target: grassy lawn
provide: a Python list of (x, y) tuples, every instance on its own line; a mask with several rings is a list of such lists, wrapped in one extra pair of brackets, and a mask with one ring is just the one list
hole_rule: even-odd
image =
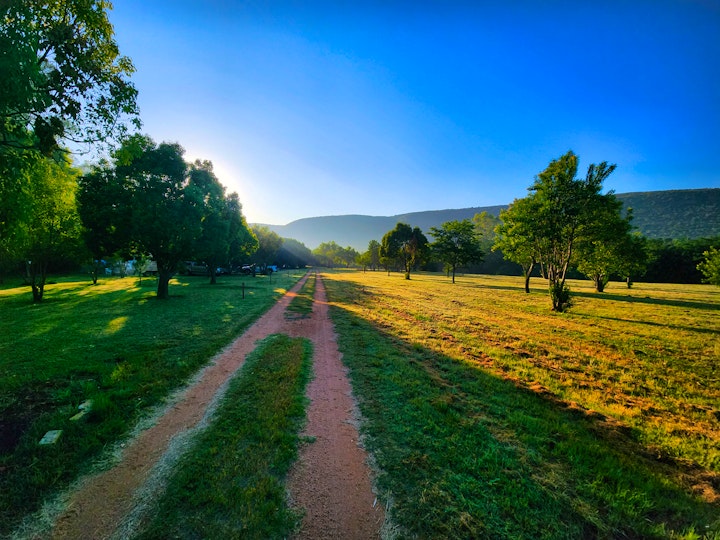
[(720, 488), (720, 373), (720, 290), (712, 287), (636, 284), (632, 290), (614, 283), (604, 295), (595, 294), (588, 282), (571, 282), (576, 304), (567, 314), (551, 313), (544, 283), (538, 279), (531, 294), (522, 293), (520, 277), (464, 276), (453, 286), (445, 276), (420, 274), (405, 282), (399, 274), (336, 272), (326, 281), (339, 343), (365, 417), (368, 442), (383, 472), (379, 486), (393, 502), (393, 518), (410, 535), (432, 538), (516, 538), (651, 537), (720, 538), (720, 504), (715, 496)]
[(275, 335), (267, 338), (249, 358), (231, 384), (208, 429), (202, 433), (174, 469), (165, 494), (151, 512), (153, 519), (139, 538), (237, 538), (254, 539), (287, 538), (297, 525), (298, 517), (287, 505), (284, 480), (290, 466), (297, 456), (299, 441), (298, 433), (305, 420), (305, 388), (309, 379), (312, 347), (308, 340)]
[[(44, 303), (33, 306), (29, 289), (8, 283), (0, 288), (0, 516), (0, 537), (12, 530), (24, 515), (37, 509), (46, 497), (66, 487), (78, 474), (89, 470), (91, 463), (131, 430), (141, 415), (159, 403), (262, 314), (303, 275), (300, 271), (259, 277), (225, 276), (214, 286), (203, 277), (181, 277), (171, 282), (169, 301), (159, 301), (154, 298), (156, 281), (148, 278), (106, 278), (94, 287), (86, 277), (53, 278), (56, 283), (47, 286)], [(62, 436), (54, 446), (37, 445), (46, 430), (63, 429)], [(92, 412), (78, 422), (69, 419), (78, 412), (78, 406), (90, 398), (93, 402)]]

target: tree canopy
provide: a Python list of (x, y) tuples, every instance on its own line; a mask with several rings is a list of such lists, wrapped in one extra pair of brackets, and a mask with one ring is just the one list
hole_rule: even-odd
[(409, 225), (404, 223), (397, 223), (396, 227), (383, 236), (380, 248), (380, 257), (387, 265), (398, 264), (402, 267), (404, 271), (405, 279), (410, 279), (410, 273), (422, 260), (426, 255), (429, 249), (428, 244), (428, 240), (418, 227), (413, 228)]
[(135, 68), (128, 58), (120, 55), (107, 14), (112, 5), (106, 0), (54, 0), (39, 2), (20, 0), (7, 0), (0, 4), (0, 129), (0, 148), (37, 149), (47, 155), (59, 148), (59, 141), (82, 143), (103, 143), (125, 132), (128, 120), (139, 126), (136, 101), (137, 91), (129, 79)]
[[(529, 265), (539, 262), (548, 281), (553, 310), (562, 311), (570, 305), (570, 294), (565, 283), (569, 267), (580, 260), (583, 250), (587, 256), (596, 245), (608, 246), (607, 239), (614, 239), (629, 231), (626, 221), (619, 214), (621, 206), (612, 193), (601, 194), (602, 184), (616, 167), (605, 162), (589, 165), (585, 178), (577, 178), (578, 157), (570, 151), (550, 163), (546, 169), (537, 176), (529, 189), (530, 193), (526, 198), (514, 201), (507, 210), (500, 214), (504, 224), (497, 229), (498, 237), (496, 245), (510, 256), (524, 261)], [(611, 228), (605, 225), (609, 219), (615, 224)]]
[(430, 245), (433, 252), (439, 259), (450, 267), (452, 274), (452, 282), (455, 283), (455, 275), (457, 267), (473, 262), (479, 262), (483, 256), (483, 252), (475, 224), (471, 220), (467, 219), (462, 221), (449, 221), (442, 224), (440, 228), (432, 227), (429, 232), (435, 239)]
[(135, 135), (125, 140), (120, 148), (113, 154), (114, 164), (104, 163), (81, 179), (80, 205), (83, 222), (88, 231), (86, 237), (95, 257), (110, 255), (119, 250), (141, 257), (148, 254), (156, 262), (158, 271), (157, 298), (167, 298), (169, 281), (181, 261), (189, 257), (200, 255), (213, 268), (217, 268), (218, 262), (228, 263), (234, 251), (249, 251), (255, 248), (257, 241), (246, 225), (237, 195), (225, 196), (225, 189), (214, 175), (211, 162), (197, 161), (189, 167), (183, 158), (184, 150), (178, 144), (162, 143), (158, 145), (150, 137)]

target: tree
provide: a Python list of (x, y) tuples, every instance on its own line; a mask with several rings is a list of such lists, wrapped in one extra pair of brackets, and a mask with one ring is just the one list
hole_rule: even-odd
[(196, 160), (190, 167), (189, 180), (189, 187), (198, 191), (202, 199), (201, 214), (201, 232), (194, 251), (198, 257), (208, 265), (211, 284), (216, 284), (217, 267), (230, 265), (231, 248), (235, 249), (235, 257), (242, 254), (246, 256), (257, 247), (257, 240), (248, 228), (241, 211), (241, 207), (237, 193), (225, 196), (225, 188), (214, 174), (212, 162)]
[(294, 239), (287, 238), (283, 238), (281, 247), (278, 253), (277, 258), (279, 264), (287, 266), (300, 268), (309, 265), (315, 264), (315, 259), (310, 249), (300, 242)]
[(27, 225), (32, 212), (33, 197), (32, 184), (35, 168), (42, 158), (36, 154), (30, 154), (15, 150), (7, 150), (0, 155), (0, 279), (5, 270), (10, 268), (23, 258), (22, 250), (27, 246)]
[[(617, 167), (604, 162), (598, 165), (591, 164), (584, 179), (577, 179), (578, 157), (570, 151), (550, 163), (546, 169), (537, 176), (529, 189), (530, 193), (522, 204), (516, 201), (510, 206), (519, 205), (510, 215), (515, 221), (501, 227), (498, 232), (506, 237), (501, 243), (509, 244), (512, 249), (514, 241), (519, 252), (531, 260), (538, 260), (548, 281), (553, 311), (564, 311), (570, 304), (570, 292), (566, 284), (567, 271), (577, 258), (579, 248), (590, 244), (597, 239), (598, 230), (602, 230), (602, 219), (613, 205), (613, 193), (605, 195), (600, 193), (604, 181)], [(501, 216), (504, 222), (507, 214)]]
[(499, 218), (485, 211), (475, 214), (472, 219), (472, 223), (474, 224), (480, 244), (481, 249), (485, 252), (492, 250), (496, 234), (495, 228), (502, 223)]
[(47, 155), (58, 149), (60, 140), (82, 143), (105, 142), (114, 134), (121, 135), (127, 130), (126, 118), (138, 125), (136, 100), (137, 92), (128, 78), (135, 70), (130, 60), (119, 53), (107, 12), (112, 7), (107, 0), (52, 0), (41, 2), (6, 0), (0, 7), (0, 86), (0, 148), (36, 149)]
[(115, 153), (115, 177), (127, 194), (122, 197), (129, 202), (126, 211), (130, 214), (122, 222), (131, 222), (130, 247), (137, 252), (149, 254), (156, 263), (158, 270), (157, 299), (169, 299), (169, 282), (180, 262), (191, 254), (201, 233), (201, 223), (203, 200), (201, 191), (188, 183), (188, 167), (183, 158), (184, 150), (178, 144), (162, 143), (157, 145), (150, 137), (135, 135), (124, 141), (122, 146)]
[(374, 271), (380, 266), (380, 243), (375, 240), (370, 240), (368, 244), (368, 250), (357, 256), (356, 262), (365, 269), (369, 266)]
[(593, 214), (588, 221), (583, 236), (579, 239), (577, 248), (578, 258), (577, 269), (592, 280), (597, 292), (603, 292), (612, 274), (617, 274), (630, 267), (634, 262), (630, 257), (639, 255), (634, 249), (631, 223), (632, 211), (628, 211), (626, 217), (622, 216), (622, 202), (615, 198), (613, 194), (609, 194), (597, 200), (597, 206), (591, 210)]
[(275, 232), (264, 226), (255, 226), (251, 229), (257, 238), (259, 246), (255, 254), (256, 262), (262, 266), (263, 270), (266, 270), (267, 266), (274, 263), (278, 253), (283, 243), (281, 237)]
[(527, 197), (522, 199), (517, 199), (506, 209), (500, 212), (500, 224), (495, 227), (495, 240), (492, 249), (496, 251), (501, 251), (505, 258), (520, 265), (524, 276), (524, 289), (526, 293), (530, 292), (529, 284), (532, 273), (540, 259), (542, 251), (542, 241), (535, 226), (534, 217), (539, 210), (535, 206), (537, 202), (535, 198)]
[(475, 226), (471, 220), (467, 219), (462, 221), (449, 221), (442, 224), (440, 228), (432, 227), (429, 233), (436, 239), (429, 245), (434, 254), (451, 268), (452, 276), (452, 283), (455, 283), (455, 275), (457, 267), (473, 262), (480, 262), (483, 256), (483, 252)]
[(342, 247), (333, 241), (321, 243), (318, 247), (313, 250), (313, 254), (320, 264), (328, 267), (341, 266), (347, 267), (354, 263), (358, 256), (358, 252), (351, 247)]
[(27, 245), (23, 251), (27, 264), (28, 274), (32, 291), (33, 302), (38, 303), (43, 299), (48, 268), (51, 263), (78, 253), (82, 244), (80, 237), (81, 226), (76, 204), (77, 176), (79, 172), (71, 168), (67, 161), (56, 162), (52, 159), (42, 159), (35, 162), (31, 173), (30, 184), (32, 191), (32, 203), (27, 224)]
[(388, 263), (392, 261), (401, 265), (404, 270), (405, 279), (410, 279), (410, 271), (424, 258), (428, 251), (428, 240), (418, 227), (412, 228), (408, 224), (402, 223), (398, 223), (394, 229), (386, 233), (383, 237), (380, 249), (380, 258)]
[(98, 271), (101, 267), (100, 261), (109, 257), (121, 250), (129, 250), (132, 227), (132, 217), (129, 211), (130, 201), (129, 197), (130, 193), (117, 178), (114, 169), (104, 162), (104, 165), (96, 168), (79, 178), (78, 211), (84, 227), (83, 234), (85, 243), (93, 258), (92, 281), (97, 285)]
[(704, 258), (697, 266), (698, 270), (703, 274), (706, 283), (708, 283), (720, 286), (720, 249), (713, 247), (703, 253)]
[(230, 240), (229, 251), (229, 265), (231, 268), (247, 260), (247, 258), (257, 250), (259, 245), (258, 240), (254, 233), (248, 225), (245, 217), (242, 213), (242, 206), (237, 193), (232, 192), (226, 200), (226, 211), (229, 217), (229, 236)]

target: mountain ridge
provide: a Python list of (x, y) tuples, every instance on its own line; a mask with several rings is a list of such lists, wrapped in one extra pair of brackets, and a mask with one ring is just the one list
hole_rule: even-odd
[[(452, 209), (419, 211), (388, 216), (374, 216), (359, 214), (333, 215), (301, 218), (285, 225), (253, 224), (267, 227), (284, 238), (293, 238), (314, 250), (320, 243), (333, 241), (344, 247), (350, 246), (361, 252), (366, 250), (369, 240), (380, 241), (385, 233), (394, 228), (399, 221), (421, 229), (426, 234), (430, 228), (451, 220), (471, 219), (475, 214), (485, 211), (496, 216), (509, 205), (493, 205)], [(635, 192), (615, 194), (625, 207), (633, 209), (633, 223), (638, 231), (649, 238), (691, 238), (710, 237), (720, 235), (720, 188), (703, 188), (697, 189)]]

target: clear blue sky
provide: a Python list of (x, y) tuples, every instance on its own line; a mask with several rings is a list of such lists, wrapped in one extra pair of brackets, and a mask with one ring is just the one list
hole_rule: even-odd
[(594, 162), (607, 161), (619, 165), (604, 187), (624, 192), (720, 186), (720, 0), (564, 2), (476, 1), (353, 2), (329, 1), (116, 0), (110, 15), (121, 52), (133, 59), (144, 131), (158, 141), (177, 141), (187, 150), (186, 159), (210, 159), (227, 190), (238, 192), (248, 221), (282, 225), (302, 217), (348, 214), (391, 215), (415, 211), (505, 204), (525, 195), (535, 175), (570, 148), (580, 156), (581, 171)]

